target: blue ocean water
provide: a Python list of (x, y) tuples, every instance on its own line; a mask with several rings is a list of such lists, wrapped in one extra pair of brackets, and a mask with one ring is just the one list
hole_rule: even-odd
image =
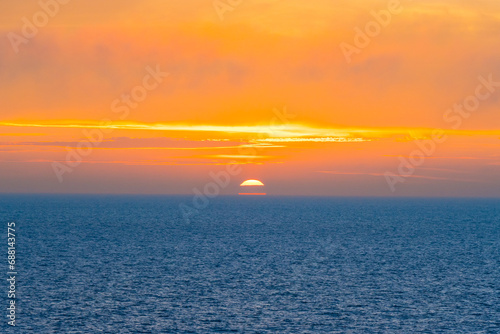
[[(191, 204), (191, 197), (153, 196), (78, 196), (2, 195), (0, 199), (0, 223), (7, 229), (7, 222), (15, 221), (17, 225), (17, 293), (17, 326), (14, 330), (7, 325), (7, 318), (2, 314), (1, 332), (32, 333), (406, 333), (500, 333), (500, 199), (378, 199), (255, 197), (217, 197), (187, 225), (179, 209), (179, 204)], [(2, 279), (2, 310), (7, 314), (7, 280)], [(7, 254), (0, 274), (7, 278)]]

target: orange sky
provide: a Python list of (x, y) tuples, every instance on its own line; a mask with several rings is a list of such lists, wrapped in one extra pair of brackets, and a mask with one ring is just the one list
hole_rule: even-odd
[[(220, 193), (238, 194), (238, 185), (245, 179), (262, 179), (269, 195), (404, 196), (500, 196), (500, 50), (497, 43), (500, 32), (500, 3), (496, 1), (401, 1), (398, 7), (389, 1), (275, 0), (244, 0), (232, 7), (227, 0), (150, 0), (138, 1), (54, 0), (30, 1), (4, 1), (0, 6), (0, 171), (0, 192), (193, 194), (193, 188), (203, 189), (213, 176), (234, 165), (239, 169)], [(370, 36), (368, 45), (355, 44), (357, 32), (368, 27), (380, 28)], [(358, 50), (346, 58), (341, 46), (350, 45)], [(389, 12), (388, 24), (376, 23), (374, 14), (382, 18)], [(434, 129), (443, 129), (444, 138), (432, 137)], [(35, 25), (36, 33), (25, 27), (27, 22)], [(40, 3), (46, 3), (50, 16), (44, 13)]]

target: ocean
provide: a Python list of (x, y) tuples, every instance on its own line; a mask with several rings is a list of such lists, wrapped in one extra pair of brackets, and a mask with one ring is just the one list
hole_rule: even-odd
[[(4, 269), (1, 273), (3, 310), (1, 329), (3, 333), (357, 333), (500, 333), (500, 199), (468, 199), (261, 197), (217, 197), (187, 223), (178, 206), (192, 203), (188, 196), (0, 195), (0, 223), (3, 229)], [(16, 327), (8, 326), (7, 226), (8, 222), (16, 222)]]

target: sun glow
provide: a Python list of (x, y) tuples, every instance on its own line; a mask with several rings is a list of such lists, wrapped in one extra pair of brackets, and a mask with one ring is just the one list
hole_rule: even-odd
[(264, 186), (264, 185), (261, 181), (252, 179), (248, 180), (247, 180), (240, 184), (240, 186)]
[(254, 192), (246, 191), (246, 189), (245, 188), (245, 192), (240, 192), (239, 195), (254, 196), (263, 196), (267, 194), (264, 192), (262, 192), (262, 188), (264, 185), (261, 181), (253, 179), (250, 179), (245, 181), (240, 184), (240, 187), (257, 187), (257, 189), (259, 189)]
[[(0, 63), (7, 69), (0, 73), (0, 193), (103, 193), (193, 194), (193, 190), (220, 184), (220, 195), (244, 194), (342, 196), (500, 196), (500, 127), (497, 120), (500, 103), (500, 74), (492, 73), (493, 61), (500, 58), (500, 51), (492, 47), (500, 30), (500, 1), (411, 1), (401, 7), (375, 0), (253, 1), (255, 5), (237, 6), (240, 1), (217, 1), (219, 13), (209, 0), (192, 10), (194, 1), (106, 1), (88, 0), (66, 7), (39, 35), (28, 38), (19, 18), (25, 17), (33, 23), (34, 12), (22, 1), (5, 1), (0, 12), (0, 29), (7, 38), (0, 39)], [(399, 13), (389, 29), (380, 22), (389, 9)], [(365, 36), (372, 23), (380, 27), (383, 36)], [(361, 35), (370, 41), (370, 47), (359, 47)], [(248, 184), (249, 179), (266, 179), (266, 184)], [(35, 67), (31, 55), (40, 55)], [(235, 184), (224, 185), (230, 175)]]

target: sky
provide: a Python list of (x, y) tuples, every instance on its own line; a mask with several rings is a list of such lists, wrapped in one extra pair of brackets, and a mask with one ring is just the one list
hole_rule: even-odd
[(217, 194), (238, 194), (240, 183), (249, 178), (263, 181), (267, 195), (341, 196), (429, 196), (500, 197), (500, 69), (500, 2), (493, 0), (375, 1), (361, 0), (231, 0), (149, 0), (137, 1), (57, 0), (2, 1), (0, 5), (0, 193), (94, 193), (189, 194), (208, 191), (215, 181)]

